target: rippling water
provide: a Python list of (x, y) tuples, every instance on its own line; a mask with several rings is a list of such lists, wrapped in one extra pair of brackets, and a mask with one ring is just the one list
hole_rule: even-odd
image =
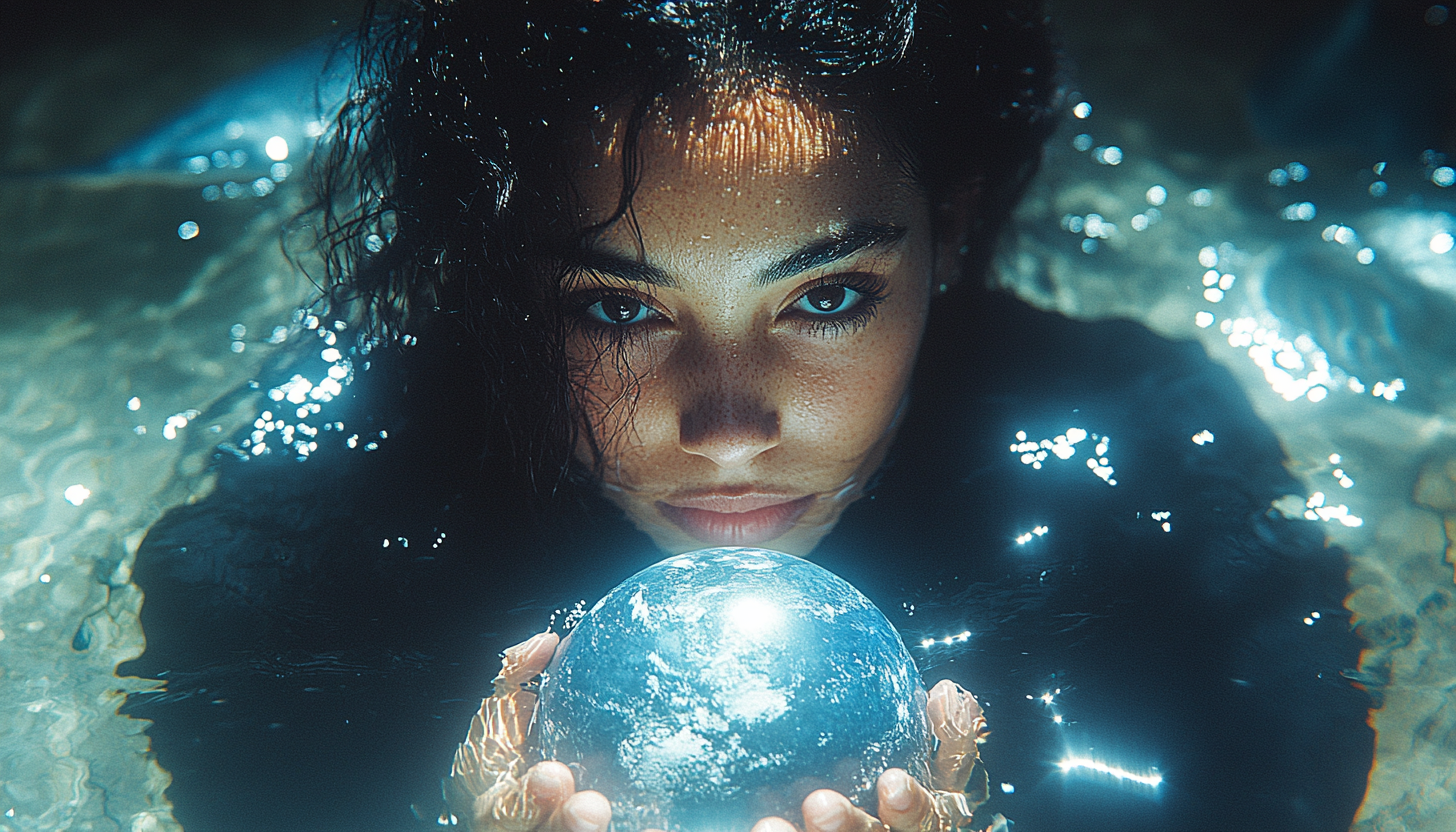
[[(1086, 97), (1085, 118), (1070, 118), (1017, 220), (1017, 239), (1002, 257), (1001, 285), (1038, 306), (1086, 319), (1129, 318), (1167, 337), (1197, 341), (1237, 378), (1260, 417), (1275, 431), (1304, 490), (1278, 500), (1272, 509), (1316, 524), (1354, 556), (1348, 607), (1369, 646), (1352, 677), (1376, 696), (1377, 760), (1357, 829), (1456, 829), (1456, 715), (1449, 695), (1456, 664), (1456, 611), (1446, 548), (1456, 536), (1456, 334), (1456, 194), (1440, 156), (1391, 158), (1229, 146), (1227, 137), (1165, 142), (1167, 115), (1139, 113), (1172, 93), (1133, 87), (1114, 72)], [(295, 314), (313, 288), (278, 252), (278, 228), (300, 202), (299, 180), (285, 176), (270, 193), (205, 200), (196, 177), (113, 174), (13, 178), (0, 181), (0, 292), (0, 701), (16, 705), (0, 713), (0, 829), (174, 829), (164, 790), (170, 778), (148, 755), (143, 723), (114, 713), (125, 694), (157, 683), (116, 677), (114, 667), (141, 652), (140, 593), (128, 578), (140, 538), (164, 510), (208, 494), (207, 464), (217, 444), (256, 418), (267, 388), (250, 388), (307, 333)], [(47, 127), (13, 130), (5, 157), (13, 169), (44, 166)], [(85, 72), (51, 67), (7, 74), (10, 91), (33, 78), (56, 86)], [(117, 46), (100, 72), (122, 74), (134, 53)], [(1091, 69), (1097, 50), (1073, 37)]]

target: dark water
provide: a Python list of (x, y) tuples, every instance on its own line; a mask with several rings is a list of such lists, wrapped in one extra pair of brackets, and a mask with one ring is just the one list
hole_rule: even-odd
[[(852, 509), (813, 557), (865, 590), (900, 628), (929, 681), (952, 677), (982, 698), (994, 734), (983, 750), (993, 783), (988, 812), (1002, 812), (1022, 830), (1345, 829), (1360, 801), (1372, 754), (1366, 695), (1350, 681), (1360, 645), (1345, 623), (1346, 556), (1308, 526), (1269, 512), (1270, 500), (1303, 490), (1282, 467), (1283, 452), (1229, 377), (1196, 346), (1165, 340), (1129, 323), (1077, 324), (998, 296), (974, 296), (958, 314), (943, 308), (917, 386), (913, 412), (877, 489)], [(332, 412), (352, 427), (389, 435), (373, 453), (344, 447), (345, 435), (326, 435), (311, 460), (217, 458), (220, 486), (205, 502), (173, 509), (148, 535), (136, 562), (149, 650), (121, 672), (167, 680), (165, 691), (134, 696), (125, 711), (151, 720), (151, 747), (169, 773), (176, 817), (190, 830), (433, 828), (440, 813), (439, 782), (496, 665), (496, 653), (659, 557), (647, 540), (586, 492), (543, 515), (518, 505), (488, 467), (472, 463), (470, 358), (441, 335), (398, 357), (386, 349)], [(4, 170), (26, 172), (85, 165), (238, 72), (264, 65), (352, 14), (325, 4), (65, 4), (55, 7), (68, 26), (9, 27), (10, 56), (33, 67), (5, 74)], [(1280, 81), (1318, 59), (1346, 5), (1232, 3), (1214, 9), (1060, 4), (1075, 58), (1103, 113), (1142, 115), (1160, 146), (1208, 153), (1247, 145), (1256, 136), (1363, 150), (1353, 122), (1299, 122), (1321, 111), (1322, 93)], [(1395, 285), (1291, 246), (1291, 272), (1323, 272), (1342, 289), (1322, 296), (1270, 283), (1268, 301), (1350, 365), (1374, 376), (1414, 375), (1448, 347), (1448, 296), (1388, 292)], [(1114, 487), (1085, 468), (1090, 438), (1073, 458), (1032, 469), (1007, 450), (1020, 430), (1036, 441), (1075, 427), (1108, 438)], [(1451, 135), (1439, 90), (1416, 113), (1403, 109), (1391, 142)], [(1164, 778), (1156, 789), (1057, 764), (1074, 756)], [(89, 53), (95, 62), (47, 86), (25, 82)], [(1369, 113), (1382, 114), (1381, 76), (1360, 88)], [(286, 365), (260, 382), (277, 385), (293, 371)], [(1188, 441), (1202, 429), (1219, 437), (1209, 446)], [(966, 631), (965, 642), (917, 646)]]
[[(1359, 644), (1344, 625), (1345, 557), (1309, 525), (1270, 515), (1269, 501), (1297, 488), (1280, 466), (1280, 449), (1227, 377), (1193, 345), (1168, 342), (1128, 323), (1080, 324), (991, 295), (967, 298), (929, 342), (911, 418), (881, 481), (814, 553), (814, 559), (861, 587), (900, 627), (928, 680), (951, 677), (981, 696), (994, 734), (983, 750), (994, 786), (990, 805), (1025, 829), (1222, 829), (1235, 817), (1245, 829), (1342, 829), (1359, 803), (1373, 750), (1365, 696), (1340, 674), (1356, 665)], [(132, 699), (127, 712), (156, 721), (148, 731), (161, 764), (172, 773), (176, 817), (189, 829), (400, 829), (434, 825), (440, 809), (439, 780), (494, 670), (496, 653), (659, 557), (647, 540), (587, 495), (534, 529), (476, 466), (459, 464), (471, 402), (448, 367), (469, 357), (427, 340), (399, 368), (366, 372), (344, 421), (377, 414), (390, 439), (370, 455), (333, 445), (307, 460), (224, 461), (219, 491), (199, 505), (175, 509), (151, 531), (137, 560), (149, 651), (124, 671), (168, 679), (167, 692)], [(1034, 470), (1007, 450), (1017, 431), (1047, 438), (1075, 426), (1109, 438), (1114, 487), (1085, 468), (1084, 454)], [(1070, 756), (1164, 777), (1156, 789), (1057, 767)], [(969, 640), (926, 648), (920, 642), (965, 631)], [(403, 408), (388, 403), (407, 378), (411, 387)], [(1050, 530), (1024, 545), (1014, 539), (1039, 524)], [(1199, 446), (1187, 438), (1206, 428), (1219, 438)], [(434, 381), (407, 371), (415, 362), (430, 366)], [(1171, 511), (1169, 532), (1151, 514)]]

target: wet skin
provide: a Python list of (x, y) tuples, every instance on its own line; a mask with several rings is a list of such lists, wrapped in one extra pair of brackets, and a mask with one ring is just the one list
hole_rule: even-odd
[[(780, 86), (769, 83), (696, 92), (650, 113), (641, 135), (640, 178), (627, 216), (613, 220), (622, 190), (623, 108), (606, 107), (592, 134), (576, 143), (581, 226), (599, 226), (582, 249), (566, 254), (573, 329), (567, 345), (583, 427), (598, 443), (603, 492), (663, 549), (676, 553), (714, 545), (761, 545), (802, 556), (812, 550), (881, 464), (898, 425), (934, 287), (954, 281), (960, 240), (933, 241), (930, 204), (880, 134)], [(801, 806), (807, 832), (919, 831), (932, 813), (932, 793), (902, 770), (891, 769), (878, 782), (879, 819), (873, 818), (836, 791), (816, 791)], [(540, 828), (590, 832), (607, 829), (611, 806), (597, 791), (576, 791), (571, 769), (550, 760), (533, 766), (522, 785), (545, 819)], [(531, 667), (544, 667), (556, 643), (531, 642)], [(785, 832), (794, 826), (777, 817), (756, 823), (753, 832)], [(599, 461), (585, 439), (576, 451), (584, 463)]]
[[(821, 540), (881, 463), (896, 428), (924, 327), (932, 286), (947, 281), (937, 270), (929, 206), (889, 146), (870, 131), (780, 90), (761, 88), (745, 93), (699, 93), (693, 100), (669, 105), (649, 119), (641, 137), (641, 175), (629, 216), (610, 224), (575, 255), (569, 285), (577, 326), (569, 344), (585, 425), (601, 444), (603, 492), (663, 549), (675, 553), (715, 545), (759, 545), (803, 556)], [(584, 226), (610, 219), (621, 195), (621, 122), (609, 109), (595, 137), (581, 144), (579, 188)], [(592, 462), (591, 449), (583, 442), (577, 456)]]

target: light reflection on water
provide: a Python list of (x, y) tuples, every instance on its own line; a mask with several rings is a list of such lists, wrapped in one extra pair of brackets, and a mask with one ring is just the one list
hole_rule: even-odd
[[(0, 568), (0, 635), (7, 667), (38, 670), (0, 675), (0, 700), (25, 706), (4, 717), (4, 814), (37, 829), (92, 822), (97, 828), (170, 829), (166, 774), (149, 760), (138, 724), (112, 714), (122, 692), (148, 683), (114, 678), (111, 668), (143, 647), (129, 562), (146, 528), (167, 508), (206, 495), (205, 461), (214, 445), (240, 435), (236, 454), (290, 453), (306, 458), (325, 438), (367, 452), (388, 436), (358, 431), (325, 409), (360, 368), (367, 347), (300, 309), (312, 289), (277, 253), (276, 228), (296, 203), (293, 155), (269, 140), (253, 158), (224, 150), (191, 158), (196, 180), (145, 185), (122, 178), (0, 184), (0, 209), (13, 244), (0, 267), (0, 286), (23, 286), (0, 309), (0, 521), (6, 553)], [(1239, 379), (1261, 417), (1277, 432), (1307, 490), (1274, 503), (1275, 511), (1316, 522), (1356, 556), (1349, 610), (1372, 633), (1392, 633), (1367, 651), (1358, 676), (1381, 694), (1379, 760), (1362, 817), (1367, 828), (1433, 828), (1450, 816), (1448, 682), (1452, 672), (1452, 606), (1431, 601), (1448, 597), (1452, 571), (1441, 558), (1456, 525), (1456, 459), (1450, 394), (1456, 386), (1446, 335), (1400, 300), (1419, 289), (1438, 304), (1456, 296), (1454, 172), (1444, 160), (1371, 162), (1369, 183), (1357, 177), (1331, 199), (1302, 198), (1299, 188), (1347, 176), (1309, 156), (1297, 161), (1260, 159), (1194, 179), (1140, 139), (1135, 124), (1103, 120), (1103, 108), (1079, 102), (1020, 218), (1020, 242), (1005, 255), (1004, 285), (1031, 302), (1080, 318), (1132, 317), (1167, 337), (1197, 340)], [(1009, 449), (1033, 469), (1070, 459), (1084, 446), (1090, 472), (1115, 486), (1107, 439), (1073, 427), (1047, 440), (1018, 434)], [(233, 396), (301, 337), (321, 339), (309, 368), (271, 381), (249, 396)], [(1106, 776), (1157, 789), (1161, 776), (1089, 757), (1070, 756), (1056, 764), (1063, 772)], [(925, 650), (953, 647), (973, 637), (965, 631), (922, 640)], [(1044, 698), (1051, 719), (1070, 721), (1055, 691)], [(267, 156), (266, 175), (221, 181), (232, 170), (252, 171)], [(1147, 518), (1170, 532), (1171, 516), (1150, 506)], [(1015, 540), (1025, 545), (1048, 533), (1049, 521)], [(33, 287), (36, 279), (63, 289), (50, 294)], [(366, 243), (375, 252), (388, 241), (376, 235)], [(1303, 625), (1327, 621), (1311, 610)], [(1334, 282), (1345, 294), (1315, 291)], [(1400, 207), (1414, 194), (1424, 205)]]
[[(1349, 611), (1371, 641), (1353, 678), (1369, 686), (1383, 707), (1371, 717), (1379, 735), (1376, 765), (1356, 827), (1362, 829), (1445, 829), (1452, 817), (1448, 776), (1455, 733), (1448, 726), (1443, 681), (1452, 672), (1451, 568), (1441, 556), (1456, 527), (1456, 425), (1452, 422), (1456, 365), (1448, 348), (1456, 286), (1451, 209), (1439, 155), (1376, 166), (1389, 181), (1403, 174), (1399, 192), (1384, 180), (1378, 194), (1336, 162), (1322, 167), (1312, 159), (1260, 173), (1252, 164), (1223, 182), (1188, 180), (1159, 160), (1155, 151), (1116, 134), (1137, 131), (1133, 123), (1104, 127), (1093, 118), (1068, 127), (1068, 134), (1093, 127), (1120, 140), (1127, 154), (1115, 175), (1081, 154), (1083, 142), (1054, 141), (1047, 166), (1020, 214), (1021, 243), (1003, 256), (1002, 284), (1037, 305), (1083, 319), (1131, 318), (1170, 338), (1200, 340), (1211, 357), (1234, 372), (1260, 416), (1277, 434), (1308, 491), (1277, 500), (1272, 507), (1288, 517), (1323, 523), (1330, 540), (1353, 553)], [(1268, 208), (1260, 187), (1292, 188), (1324, 178), (1323, 198)], [(1151, 183), (1161, 194), (1187, 194), (1187, 200), (1167, 199), (1157, 225), (1129, 222), (1141, 234), (1124, 234), (1118, 226), (1145, 209)], [(1100, 247), (1066, 240), (1066, 231), (1085, 231), (1089, 209), (1095, 209)], [(1341, 220), (1308, 230), (1316, 214)], [(1321, 618), (1313, 612), (1302, 623), (1313, 627)], [(1381, 207), (1380, 199), (1407, 207)]]

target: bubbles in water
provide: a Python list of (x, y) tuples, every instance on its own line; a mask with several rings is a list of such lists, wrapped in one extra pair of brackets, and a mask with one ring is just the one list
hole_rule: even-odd
[(198, 236), (200, 232), (198, 224), (193, 221), (187, 221), (180, 224), (177, 230), (178, 236), (184, 240), (189, 240)]
[(1456, 183), (1456, 170), (1449, 166), (1441, 166), (1432, 171), (1431, 176), (1431, 181), (1439, 187), (1449, 187)]
[(1341, 224), (1333, 224), (1323, 229), (1321, 236), (1326, 242), (1335, 242), (1344, 245), (1349, 245), (1355, 242), (1357, 238), (1356, 234), (1352, 228)]
[(1089, 134), (1084, 133), (1078, 135), (1073, 138), (1072, 143), (1073, 148), (1078, 151), (1085, 151), (1091, 148), (1093, 142), (1092, 138)]
[(1211, 312), (1205, 311), (1199, 311), (1195, 316), (1195, 324), (1200, 328), (1206, 328), (1212, 325), (1215, 321), (1215, 317)]
[(202, 198), (206, 201), (210, 202), (215, 201), (221, 198), (223, 194), (222, 189), (216, 185), (207, 185), (202, 190)]
[(1198, 260), (1199, 264), (1206, 268), (1212, 268), (1217, 265), (1218, 259), (1218, 253), (1216, 248), (1212, 246), (1205, 246), (1198, 252)]
[(1105, 221), (1099, 214), (1091, 213), (1086, 216), (1083, 222), (1083, 232), (1089, 237), (1105, 239), (1116, 233), (1116, 225)]
[(1289, 181), (1289, 176), (1287, 171), (1282, 168), (1275, 168), (1268, 173), (1267, 180), (1270, 184), (1279, 187), (1287, 185)]
[(1378, 197), (1384, 197), (1388, 191), (1388, 186), (1386, 182), (1378, 180), (1370, 185), (1368, 190), (1371, 196)]
[(1092, 107), (1090, 103), (1085, 101), (1077, 104), (1073, 107), (1073, 115), (1079, 119), (1086, 119), (1091, 115)]
[(384, 247), (384, 242), (383, 238), (376, 234), (369, 234), (365, 239), (365, 246), (368, 251), (372, 253), (378, 253), (382, 251)]
[(236, 182), (232, 181), (226, 181), (222, 187), (223, 193), (228, 199), (235, 199), (246, 194), (247, 190), (243, 186)]
[(233, 120), (227, 123), (224, 128), (226, 137), (230, 140), (236, 140), (242, 137), (245, 132), (245, 127), (241, 122)]
[(1203, 188), (1192, 191), (1189, 195), (1188, 202), (1196, 207), (1207, 207), (1211, 205), (1213, 200), (1213, 195), (1211, 190), (1207, 188)]
[(260, 197), (264, 197), (272, 193), (276, 186), (272, 179), (265, 177), (260, 177), (253, 182), (251, 187), (255, 196)]
[(1451, 251), (1456, 244), (1456, 240), (1450, 233), (1444, 232), (1439, 232), (1430, 239), (1429, 248), (1434, 254), (1445, 254)]
[(134, 396), (127, 401), (126, 405), (128, 410), (133, 412), (139, 410), (141, 403), (140, 398)]
[(193, 174), (200, 174), (208, 170), (211, 166), (209, 157), (202, 155), (189, 158), (184, 165), (187, 171)]
[(1160, 185), (1154, 185), (1146, 191), (1145, 198), (1148, 203), (1153, 206), (1161, 206), (1166, 202), (1167, 196), (1167, 189)]
[(1443, 24), (1448, 19), (1449, 11), (1445, 5), (1431, 5), (1425, 12), (1424, 16), (1424, 20), (1427, 25), (1436, 26)]
[(1121, 163), (1123, 159), (1123, 151), (1118, 146), (1108, 146), (1095, 153), (1094, 157), (1099, 163), (1111, 166), (1115, 166)]
[[(82, 484), (75, 484), (66, 488), (63, 495), (66, 500), (75, 506), (79, 506), (83, 504), (86, 499), (90, 497), (92, 492)], [(48, 576), (43, 576), (43, 582), (48, 582)]]
[(268, 157), (276, 162), (286, 160), (289, 154), (289, 149), (287, 141), (284, 137), (275, 135), (267, 140), (265, 147), (265, 152)]
[(229, 154), (225, 151), (220, 150), (211, 154), (211, 163), (214, 168), (225, 168), (230, 166), (231, 160)]
[(1282, 209), (1280, 216), (1287, 221), (1302, 221), (1306, 222), (1314, 219), (1317, 213), (1316, 206), (1310, 202), (1301, 202), (1291, 204)]
[(273, 163), (270, 168), (270, 177), (276, 182), (282, 182), (292, 173), (292, 165), (282, 161)]
[(1309, 170), (1304, 164), (1297, 162), (1292, 162), (1284, 167), (1291, 182), (1301, 182), (1308, 178)]
[(1356, 257), (1357, 261), (1363, 265), (1369, 265), (1375, 260), (1375, 252), (1369, 247), (1362, 247), (1357, 253)]

